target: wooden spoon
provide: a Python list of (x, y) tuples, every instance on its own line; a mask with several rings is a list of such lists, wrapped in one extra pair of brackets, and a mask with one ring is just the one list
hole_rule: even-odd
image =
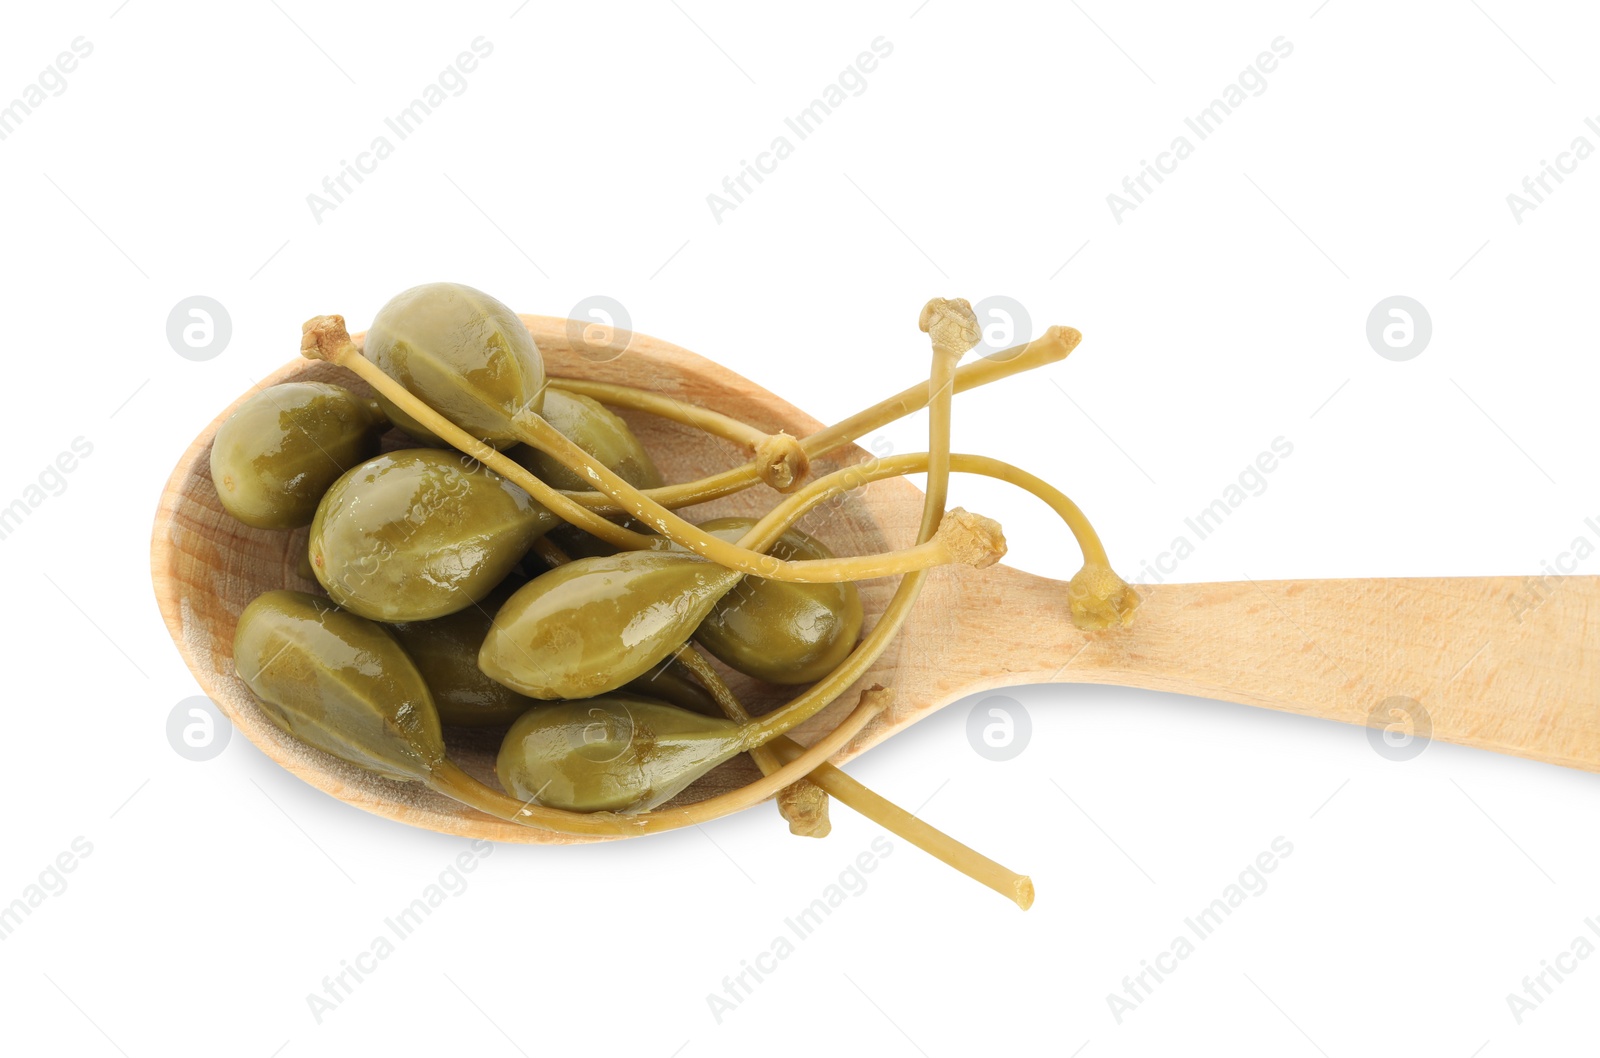
[[(1600, 604), (1600, 577), (1570, 577), (1554, 586), (1543, 604), (1529, 608), (1526, 585), (1518, 578), (1386, 579), (1141, 586), (1145, 602), (1133, 628), (1085, 635), (1069, 622), (1065, 584), (999, 565), (984, 571), (952, 566), (934, 571), (905, 629), (863, 681), (893, 687), (896, 702), (833, 759), (842, 763), (953, 701), (984, 690), (1020, 684), (1071, 682), (1118, 684), (1224, 700), (1415, 734), (1587, 770), (1600, 771), (1600, 714), (1595, 705), (1600, 652), (1586, 635), (1588, 614)], [(268, 721), (232, 668), (231, 645), (237, 616), (254, 596), (275, 588), (319, 589), (299, 573), (307, 534), (250, 529), (222, 510), (208, 472), (210, 446), (230, 407), (197, 437), (175, 467), (160, 502), (151, 543), (155, 594), (172, 637), (203, 689), (248, 738), (286, 769), (329, 794), (378, 815), (442, 832), (502, 841), (562, 843), (590, 840), (509, 825), (415, 785), (382, 779), (301, 744)], [(625, 354), (604, 361), (587, 358), (568, 338), (581, 324), (558, 318), (523, 316), (553, 375), (626, 383), (745, 419), (768, 431), (808, 434), (823, 425), (781, 399), (711, 361), (654, 338), (632, 334)], [(920, 517), (922, 493), (902, 478), (874, 483), (811, 515), (803, 525), (841, 554), (878, 552), (912, 543)], [(670, 481), (691, 479), (749, 458), (730, 443), (652, 416), (625, 415)], [(498, 733), (448, 732), (451, 754), (465, 769), (492, 783)], [(742, 756), (695, 783), (676, 803), (695, 801), (744, 785), (758, 774)], [(777, 495), (758, 485), (739, 495), (689, 509), (691, 519), (764, 513)], [(353, 376), (331, 364), (296, 359), (261, 384), (320, 379), (367, 391)], [(807, 745), (837, 722), (857, 697), (853, 690), (794, 734)], [(730, 681), (757, 712), (783, 699), (785, 694), (730, 674)], [(877, 580), (860, 585), (869, 620), (886, 606), (893, 583)], [(813, 462), (815, 475), (871, 457), (854, 446)]]

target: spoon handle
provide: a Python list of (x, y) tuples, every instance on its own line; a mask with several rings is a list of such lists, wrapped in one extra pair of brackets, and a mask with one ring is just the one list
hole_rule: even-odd
[(1600, 577), (1384, 579), (1257, 582), (1139, 586), (1144, 601), (1133, 628), (1082, 634), (1066, 618), (1066, 585), (1006, 568), (955, 578), (948, 604), (994, 630), (988, 636), (958, 636), (952, 664), (929, 688), (938, 704), (980, 689), (1022, 683), (1081, 682), (1124, 685), (1249, 704), (1382, 729), (1398, 753), (1409, 734), (1600, 772), (1600, 628), (1590, 628), (1591, 615), (1600, 622)]

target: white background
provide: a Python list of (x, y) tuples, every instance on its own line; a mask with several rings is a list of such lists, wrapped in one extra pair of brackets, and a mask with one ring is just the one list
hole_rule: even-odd
[[(1108, 688), (1020, 689), (1033, 740), (1012, 762), (985, 761), (966, 741), (967, 700), (860, 760), (854, 774), (1036, 881), (1040, 899), (1026, 915), (898, 841), (868, 882), (720, 1024), (706, 1003), (880, 833), (842, 809), (826, 842), (793, 840), (766, 806), (705, 829), (607, 847), (494, 849), (455, 896), (320, 1025), (306, 1003), (467, 845), (376, 819), (303, 786), (238, 737), (212, 762), (191, 763), (167, 745), (167, 714), (197, 688), (167, 637), (147, 580), (149, 523), (169, 468), (216, 411), (295, 354), (301, 319), (341, 311), (359, 328), (393, 292), (436, 278), (475, 284), (520, 310), (559, 315), (594, 293), (625, 303), (635, 327), (713, 357), (830, 421), (918, 376), (927, 361), (916, 313), (929, 296), (1006, 296), (1087, 336), (1069, 362), (959, 400), (956, 442), (1047, 472), (1086, 506), (1129, 577), (1280, 435), (1295, 453), (1174, 579), (1534, 574), (1600, 513), (1592, 472), (1598, 160), (1587, 160), (1519, 224), (1506, 199), (1600, 115), (1595, 13), (1580, 4), (1334, 0), (1324, 3), (810, 5), (781, 14), (709, 0), (608, 5), (239, 3), (101, 2), (11, 9), (0, 42), (0, 102), (21, 91), (80, 35), (94, 51), (0, 146), (8, 396), (3, 504), (81, 435), (94, 451), (1, 547), (10, 602), (1, 903), (11, 901), (80, 835), (94, 850), (0, 947), (0, 1046), (18, 1053), (302, 1055), (394, 1050), (484, 1054), (975, 1054), (1544, 1055), (1592, 1050), (1600, 959), (1589, 959), (1519, 1024), (1505, 1000), (1600, 917), (1593, 776), (1436, 744), (1404, 764), (1376, 754), (1363, 730), (1209, 702)], [(1120, 1025), (1106, 1001), (1279, 835), (1295, 850), (1253, 898)], [(1294, 48), (1254, 95), (1119, 224), (1106, 199), (1281, 36)], [(480, 35), (493, 54), (336, 209), (313, 219), (312, 194)], [(894, 50), (850, 97), (720, 224), (706, 200), (881, 35)], [(1004, 521), (1018, 565), (1065, 578), (1077, 564), (1031, 499), (961, 479), (954, 499)], [(1369, 310), (1395, 293), (1426, 305), (1434, 337), (1416, 360), (1382, 359), (1364, 335)], [(226, 305), (233, 339), (215, 360), (181, 359), (164, 333), (169, 310), (196, 293)], [(898, 450), (917, 450), (923, 419), (884, 431)]]

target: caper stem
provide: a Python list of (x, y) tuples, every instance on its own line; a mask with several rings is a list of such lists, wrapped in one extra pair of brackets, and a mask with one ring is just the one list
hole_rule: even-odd
[[(988, 858), (927, 823), (858, 782), (841, 770), (828, 766), (812, 772), (810, 778), (830, 794), (862, 815), (960, 872), (1012, 900), (1023, 910), (1030, 909), (1034, 899), (1034, 886), (1029, 876), (1019, 874)], [(787, 737), (774, 740), (770, 748), (779, 759), (787, 762), (793, 759), (801, 747)]]
[[(759, 718), (742, 730), (752, 735), (751, 745), (760, 745), (808, 720), (869, 670), (905, 622), (925, 582), (928, 571), (922, 570), (905, 575), (878, 622), (849, 656), (830, 674), (786, 705)], [(944, 314), (931, 331), (934, 349), (929, 381), (929, 453), (943, 453), (942, 461), (947, 467), (951, 430), (952, 377), (961, 351), (951, 352), (958, 339), (951, 333), (963, 307), (971, 328), (966, 348), (977, 343), (976, 322), (969, 305), (936, 299), (924, 308), (920, 324), (924, 330), (930, 330), (930, 315), (936, 311)], [(944, 506), (948, 471), (940, 476), (930, 472), (917, 544), (928, 542), (944, 521)]]
[(533, 545), (532, 550), (545, 564), (553, 568), (567, 563), (571, 561), (570, 557), (558, 546), (546, 536), (541, 536)]
[[(693, 643), (685, 643), (676, 648), (675, 657), (711, 695), (726, 716), (737, 723), (749, 723), (751, 716), (726, 682)], [(796, 802), (786, 802), (781, 793), (778, 800), (780, 812), (790, 824), (791, 832), (803, 836), (824, 837), (828, 831), (826, 805), (827, 795), (818, 788), (811, 792), (811, 797), (823, 804), (812, 804), (813, 812), (805, 813), (790, 810), (796, 807)], [(765, 776), (783, 765), (769, 745), (750, 750), (750, 756)], [(831, 768), (832, 764), (824, 764), (818, 771)]]
[[(959, 393), (1065, 359), (1081, 341), (1081, 333), (1072, 327), (1052, 326), (1039, 338), (957, 368), (953, 392)], [(927, 406), (931, 391), (926, 381), (914, 385), (799, 441), (807, 456), (814, 459)], [(674, 509), (705, 502), (736, 493), (760, 481), (760, 467), (753, 461), (692, 481), (642, 491), (661, 505)], [(682, 422), (671, 405), (663, 405), (652, 391), (607, 383), (607, 397), (594, 397), (611, 406), (653, 412)], [(619, 513), (622, 509), (603, 491), (567, 492), (573, 501), (601, 513)], [(706, 426), (714, 434), (740, 443), (743, 437)], [(551, 384), (566, 385), (567, 379), (555, 379)]]
[[(757, 523), (741, 543), (753, 551), (765, 551), (806, 513), (834, 496), (878, 480), (928, 471), (929, 453), (914, 453), (867, 460), (808, 483), (803, 489), (788, 496)], [(951, 469), (957, 473), (974, 474), (1000, 480), (1028, 491), (1050, 507), (1072, 531), (1086, 563), (1110, 568), (1111, 564), (1099, 534), (1078, 505), (1061, 491), (1030, 472), (992, 457), (962, 453), (951, 453)], [(699, 425), (678, 402), (656, 409), (634, 396), (655, 396), (646, 391), (605, 383), (604, 396), (607, 403), (638, 410), (647, 410), (687, 425)], [(676, 486), (644, 490), (644, 494), (666, 505), (678, 506), (671, 492)], [(989, 363), (985, 361), (958, 368), (956, 392), (963, 391), (962, 373)], [(568, 497), (582, 502), (588, 496), (601, 494), (568, 492)], [(553, 383), (565, 387), (567, 379)]]
[[(674, 542), (726, 568), (765, 579), (798, 583), (825, 583), (885, 577), (960, 562), (982, 567), (996, 561), (1001, 554), (980, 546), (969, 552), (955, 545), (947, 532), (932, 536), (907, 549), (883, 554), (803, 560), (781, 560), (711, 535), (643, 494), (640, 490), (594, 458), (539, 415), (526, 410), (513, 417), (513, 426), (520, 439), (595, 483), (601, 491), (613, 497), (622, 509)], [(528, 484), (515, 481), (564, 519), (571, 508), (582, 513), (574, 521), (587, 530), (588, 520), (599, 516), (574, 504), (565, 495), (535, 478)]]
[[(642, 495), (639, 490), (600, 463), (536, 413), (523, 412), (512, 422), (521, 439), (591, 480), (633, 514), (671, 540), (726, 568), (772, 580), (803, 583), (828, 583), (885, 577), (957, 562), (980, 566), (991, 564), (1004, 552), (943, 534), (916, 547), (886, 554), (805, 560), (780, 560), (731, 544), (704, 531)], [(366, 358), (349, 338), (341, 317), (325, 316), (306, 322), (301, 354), (331, 361), (353, 372), (439, 438), (515, 483), (559, 517), (622, 550), (643, 550), (659, 545), (660, 540), (627, 529), (578, 504), (512, 460), (441, 415)]]
[[(1025, 489), (1048, 504), (1071, 529), (1083, 553), (1084, 565), (1068, 583), (1067, 600), (1074, 627), (1089, 632), (1130, 625), (1140, 604), (1139, 594), (1114, 572), (1101, 540), (1079, 508), (1066, 495), (1035, 476), (1003, 462), (982, 456), (951, 454), (951, 469), (994, 477)], [(871, 461), (847, 468), (812, 482), (780, 503), (749, 531), (740, 543), (757, 550), (769, 546), (803, 516), (830, 497), (884, 477), (922, 471), (930, 464), (926, 454), (914, 454)]]
[(685, 642), (674, 651), (674, 656), (703, 686), (728, 718), (740, 723), (746, 723), (752, 718), (727, 683), (692, 642)]
[[(763, 550), (817, 506), (840, 494), (879, 480), (927, 471), (929, 463), (928, 453), (910, 453), (865, 461), (809, 482), (803, 489), (786, 497), (753, 526), (742, 542), (752, 549)], [(951, 453), (950, 467), (955, 472), (990, 477), (1024, 489), (1048, 505), (1062, 520), (1073, 534), (1086, 562), (1106, 566), (1110, 563), (1100, 537), (1080, 508), (1063, 492), (1029, 472), (994, 458), (966, 453)]]
[[(1031, 880), (1000, 865), (901, 808), (829, 762), (810, 773), (808, 779), (839, 802), (949, 866), (1016, 902), (1025, 911), (1032, 905), (1034, 895)], [(719, 674), (691, 644), (685, 644), (677, 656), (718, 702), (730, 719), (748, 723), (750, 716)], [(750, 753), (765, 774), (798, 756), (803, 747), (785, 735)]]
[(927, 539), (935, 530), (943, 516), (947, 500), (950, 469), (950, 445), (954, 378), (960, 357), (982, 338), (973, 310), (965, 300), (933, 299), (923, 310), (920, 327), (929, 333), (933, 348), (932, 366), (928, 383), (929, 445), (924, 511), (919, 540)]
[(607, 405), (645, 412), (692, 426), (735, 443), (753, 448), (766, 439), (768, 435), (756, 427), (740, 420), (693, 404), (687, 404), (668, 395), (623, 385), (570, 378), (552, 378), (547, 381), (549, 386), (590, 398)]

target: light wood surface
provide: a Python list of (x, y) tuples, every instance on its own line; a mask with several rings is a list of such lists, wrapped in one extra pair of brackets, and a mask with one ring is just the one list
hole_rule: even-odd
[[(1522, 578), (1307, 581), (1150, 586), (1134, 628), (1087, 635), (1071, 627), (1064, 584), (999, 565), (983, 571), (949, 567), (934, 572), (906, 628), (863, 682), (894, 687), (897, 701), (834, 759), (842, 763), (953, 701), (990, 688), (1049, 682), (1112, 683), (1237, 702), (1357, 724), (1408, 724), (1441, 740), (1600, 772), (1599, 652), (1589, 622), (1600, 602), (1600, 577), (1571, 577), (1554, 586), (1544, 604), (1527, 610)], [(325, 792), (373, 813), (442, 832), (507, 841), (563, 843), (582, 840), (496, 821), (418, 786), (379, 778), (300, 744), (268, 722), (232, 669), (231, 642), (238, 613), (259, 593), (281, 587), (319, 590), (296, 573), (307, 533), (254, 530), (233, 520), (220, 506), (208, 472), (209, 445), (230, 407), (202, 431), (177, 464), (162, 496), (152, 538), (152, 577), (160, 609), (178, 648), (202, 687), (248, 739), (291, 772)], [(801, 436), (822, 424), (727, 369), (663, 341), (635, 334), (624, 354), (601, 362), (574, 351), (565, 319), (524, 316), (552, 375), (628, 383)], [(801, 525), (841, 554), (879, 551), (911, 543), (920, 515), (921, 493), (897, 478), (875, 483), (809, 516)], [(653, 417), (624, 414), (670, 480), (683, 480), (745, 461), (747, 454), (728, 442)], [(469, 771), (491, 782), (496, 733), (449, 732), (450, 753)], [(684, 511), (692, 519), (765, 512), (778, 495), (758, 485), (743, 494)], [(758, 774), (743, 756), (703, 778), (678, 799), (691, 802), (743, 785)], [(329, 364), (296, 360), (263, 381), (332, 380), (365, 392), (353, 376)], [(785, 700), (783, 692), (728, 673), (730, 680), (757, 712)], [(854, 690), (795, 733), (802, 744), (834, 725), (856, 698)], [(894, 583), (874, 580), (860, 585), (869, 621), (885, 607)], [(816, 475), (869, 457), (853, 447), (813, 463)]]

